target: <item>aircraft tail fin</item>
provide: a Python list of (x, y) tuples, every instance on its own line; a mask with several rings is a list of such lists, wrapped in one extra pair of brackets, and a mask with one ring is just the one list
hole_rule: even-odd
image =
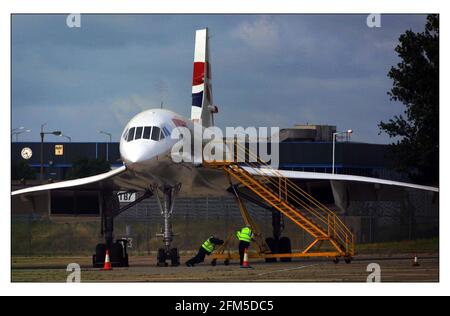
[(218, 112), (217, 107), (213, 105), (211, 79), (211, 68), (209, 60), (209, 49), (208, 28), (196, 30), (195, 46), (192, 87), (192, 99), (191, 118), (192, 120), (201, 124), (206, 127), (214, 126), (214, 114)]

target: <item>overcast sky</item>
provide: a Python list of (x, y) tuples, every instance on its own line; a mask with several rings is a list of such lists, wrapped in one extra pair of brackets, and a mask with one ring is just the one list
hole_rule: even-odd
[[(365, 15), (284, 15), (272, 16), (250, 15), (105, 15), (81, 15), (81, 28), (67, 28), (65, 15), (15, 15), (12, 20), (12, 128), (24, 126), (33, 132), (20, 135), (20, 141), (38, 141), (40, 124), (47, 123), (47, 130), (59, 129), (76, 141), (105, 141), (106, 137), (99, 134), (98, 129), (113, 133), (113, 140), (117, 141), (127, 121), (142, 110), (159, 107), (162, 100), (166, 107), (186, 117), (190, 117), (192, 70), (195, 29), (209, 26), (214, 100), (221, 110), (215, 120), (218, 126), (274, 126), (287, 127), (300, 123), (337, 125), (340, 130), (351, 128), (355, 131), (353, 140), (374, 143), (390, 143), (387, 135), (379, 135), (378, 122), (403, 112), (403, 105), (390, 101), (386, 93), (393, 83), (387, 76), (390, 67), (399, 61), (394, 49), (401, 34), (408, 29), (422, 32), (426, 19), (424, 15), (382, 16), (382, 28), (367, 28)], [(47, 141), (61, 141), (60, 137), (48, 136)]]

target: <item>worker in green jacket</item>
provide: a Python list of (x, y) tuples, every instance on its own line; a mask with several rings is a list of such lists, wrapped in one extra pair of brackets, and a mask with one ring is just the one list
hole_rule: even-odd
[(206, 240), (202, 245), (199, 250), (196, 256), (186, 262), (186, 266), (191, 267), (192, 267), (196, 264), (203, 262), (207, 254), (209, 256), (214, 250), (216, 246), (217, 245), (221, 245), (225, 242), (224, 241), (213, 236), (212, 236)]
[(247, 226), (245, 226), (240, 230), (236, 232), (236, 236), (240, 242), (239, 243), (240, 264), (242, 267), (245, 251), (245, 250), (249, 248), (250, 244), (253, 239), (253, 233), (251, 227)]

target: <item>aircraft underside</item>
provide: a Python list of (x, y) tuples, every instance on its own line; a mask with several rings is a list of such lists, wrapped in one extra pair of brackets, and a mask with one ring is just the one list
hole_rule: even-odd
[(137, 165), (130, 166), (127, 171), (114, 179), (114, 187), (126, 188), (130, 191), (146, 192), (139, 199), (123, 208), (117, 203), (117, 197), (111, 190), (103, 192), (102, 209), (102, 229), (105, 239), (105, 244), (98, 245), (94, 260), (94, 266), (100, 266), (105, 255), (106, 249), (119, 249), (110, 253), (113, 264), (120, 266), (128, 266), (127, 260), (119, 250), (121, 241), (114, 242), (113, 238), (114, 224), (114, 218), (123, 212), (147, 198), (156, 198), (163, 221), (162, 232), (157, 236), (162, 238), (163, 246), (158, 249), (157, 262), (158, 266), (167, 266), (169, 261), (172, 266), (176, 266), (180, 264), (179, 252), (177, 248), (172, 248), (172, 242), (174, 237), (173, 226), (173, 216), (176, 211), (176, 197), (185, 197), (225, 196), (231, 194), (227, 190), (231, 185), (230, 181), (221, 170), (209, 169), (195, 166), (191, 164), (176, 164), (169, 157), (159, 159), (153, 163), (147, 163), (141, 166)]

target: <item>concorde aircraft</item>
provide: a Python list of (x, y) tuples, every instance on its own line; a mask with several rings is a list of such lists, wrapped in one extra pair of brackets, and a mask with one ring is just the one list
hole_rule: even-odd
[[(118, 208), (113, 191), (146, 192), (147, 197), (154, 195), (158, 200), (164, 219), (163, 240), (166, 247), (160, 249), (158, 255), (158, 263), (165, 263), (166, 259), (172, 261), (172, 265), (179, 265), (178, 250), (170, 248), (173, 237), (171, 221), (175, 197), (184, 196), (192, 197), (225, 195), (229, 194), (230, 180), (221, 169), (205, 168), (202, 164), (202, 159), (194, 158), (191, 162), (175, 163), (171, 154), (172, 148), (179, 140), (171, 137), (174, 130), (181, 128), (189, 129), (193, 136), (204, 128), (214, 126), (214, 116), (218, 111), (212, 100), (211, 69), (209, 62), (209, 50), (208, 29), (196, 30), (194, 62), (192, 84), (192, 99), (191, 118), (187, 119), (171, 111), (164, 109), (151, 109), (140, 113), (131, 119), (125, 127), (120, 140), (120, 153), (123, 166), (102, 174), (73, 180), (41, 185), (13, 191), (12, 195), (30, 198), (38, 192), (69, 188), (95, 187), (105, 193), (103, 196), (104, 230), (107, 248), (111, 246), (113, 239), (113, 228), (114, 208)], [(413, 184), (359, 176), (279, 170), (275, 173), (268, 167), (258, 169), (248, 166), (243, 168), (250, 174), (257, 176), (264, 174), (270, 177), (280, 176), (293, 179), (329, 180), (333, 183), (345, 182), (360, 183), (370, 183), (381, 186), (393, 186), (438, 192), (438, 188)]]

